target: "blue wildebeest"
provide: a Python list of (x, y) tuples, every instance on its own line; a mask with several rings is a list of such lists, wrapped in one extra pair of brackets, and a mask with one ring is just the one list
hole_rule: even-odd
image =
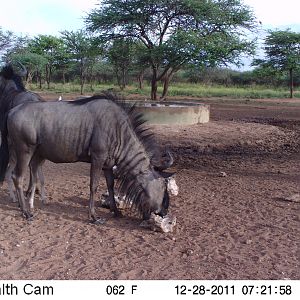
[[(115, 215), (119, 214), (114, 198), (114, 183), (113, 166), (117, 166), (120, 180), (120, 192), (125, 195), (132, 205), (138, 209), (144, 219), (148, 219), (152, 212), (164, 216), (168, 212), (169, 200), (166, 179), (152, 166), (148, 150), (149, 146), (149, 135), (145, 133), (142, 122), (133, 122), (128, 112), (114, 101), (96, 97), (92, 97), (70, 102), (28, 102), (12, 109), (7, 116), (7, 130), (8, 138), (4, 142), (9, 142), (4, 149), (7, 149), (6, 156), (10, 155), (16, 157), (16, 166), (13, 174), (13, 178), (22, 211), (26, 218), (32, 217), (25, 204), (23, 192), (23, 181), (25, 171), (30, 161), (32, 170), (32, 188), (34, 193), (37, 179), (37, 169), (46, 159), (56, 163), (87, 162), (91, 164), (90, 174), (89, 220), (97, 222), (94, 205), (94, 199), (100, 176), (103, 169), (108, 189), (111, 209)], [(7, 166), (2, 166), (1, 171), (5, 172)]]
[[(21, 76), (26, 75), (27, 71), (23, 65), (19, 63), (22, 70), (18, 74), (11, 65), (7, 65), (3, 67), (0, 73), (0, 124), (1, 140), (6, 139), (5, 127), (5, 122), (6, 116), (10, 109), (19, 105), (26, 102), (34, 102), (43, 101), (41, 97), (36, 94), (26, 90), (23, 84)], [(13, 185), (11, 175), (12, 170), (14, 167), (15, 162), (12, 160), (7, 172), (6, 176), (8, 181), (9, 186), (10, 196), (15, 203), (16, 201), (15, 196), (13, 190)], [(37, 171), (39, 171), (39, 177), (41, 185), (41, 197), (43, 201), (45, 201), (44, 180), (43, 174), (41, 168)], [(6, 143), (1, 142), (0, 155), (0, 165), (3, 166), (7, 163), (3, 160), (7, 159), (3, 153)], [(3, 181), (5, 174), (1, 171), (0, 181)], [(27, 194), (31, 193), (31, 179), (29, 185)], [(33, 207), (33, 199), (31, 196), (30, 206)]]

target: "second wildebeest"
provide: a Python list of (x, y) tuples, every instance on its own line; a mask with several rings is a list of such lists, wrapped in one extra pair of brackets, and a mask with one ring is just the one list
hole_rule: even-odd
[(9, 141), (9, 152), (16, 157), (16, 166), (13, 177), (22, 211), (27, 218), (31, 217), (24, 200), (23, 189), (23, 180), (27, 166), (31, 161), (33, 177), (33, 190), (36, 185), (36, 172), (38, 168), (46, 159), (56, 163), (87, 162), (91, 164), (90, 177), (89, 218), (93, 221), (97, 221), (94, 205), (94, 199), (102, 168), (106, 179), (112, 211), (118, 215), (118, 210), (114, 201), (114, 183), (113, 166), (117, 166), (120, 179), (120, 190), (142, 214), (144, 219), (149, 218), (152, 212), (163, 216), (168, 212), (169, 198), (165, 179), (159, 172), (155, 171), (151, 163), (150, 158), (145, 146), (146, 135), (143, 140), (142, 130), (138, 125), (133, 126), (127, 111), (111, 100), (93, 97), (71, 102), (47, 102), (25, 103), (11, 110), (7, 118), (7, 129)]
[[(14, 67), (10, 64), (6, 65), (1, 69), (0, 74), (0, 128), (1, 136), (0, 159), (0, 167), (6, 165), (8, 157), (4, 154), (6, 150), (4, 148), (8, 144), (5, 142), (6, 136), (6, 116), (11, 109), (23, 103), (28, 102), (38, 102), (43, 100), (40, 96), (35, 93), (26, 90), (22, 81), (22, 76), (25, 76), (27, 72), (25, 67), (19, 63), (18, 64), (22, 69), (18, 72), (16, 71), (16, 67)], [(12, 159), (6, 175), (8, 182), (9, 186), (10, 196), (14, 202), (16, 201), (14, 193), (13, 183), (12, 182), (11, 173), (15, 163)], [(39, 177), (41, 185), (41, 197), (44, 202), (45, 200), (44, 179), (43, 174), (41, 168), (39, 170)], [(32, 195), (31, 191), (32, 183), (30, 179), (29, 187), (27, 193)], [(4, 174), (2, 170), (0, 177), (0, 181), (4, 180), (5, 172)], [(30, 197), (30, 205), (33, 206), (33, 199), (34, 198)]]

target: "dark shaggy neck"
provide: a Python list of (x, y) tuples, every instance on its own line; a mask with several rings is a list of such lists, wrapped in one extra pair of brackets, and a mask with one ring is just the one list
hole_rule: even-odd
[(141, 178), (151, 173), (150, 160), (144, 146), (139, 139), (135, 132), (131, 130), (132, 129), (124, 124), (120, 128), (118, 143), (115, 149), (116, 161), (118, 171), (119, 179), (119, 189), (122, 194), (126, 196), (126, 201), (132, 205), (140, 210), (142, 206), (143, 201), (144, 197), (143, 196), (145, 192)]
[(150, 163), (149, 157), (143, 145), (133, 130), (132, 131), (127, 122), (125, 122), (120, 126), (120, 130), (117, 135), (117, 147), (115, 148), (114, 155), (117, 159), (116, 160), (117, 165), (121, 175), (126, 174), (133, 176), (140, 173), (144, 172), (149, 169)]

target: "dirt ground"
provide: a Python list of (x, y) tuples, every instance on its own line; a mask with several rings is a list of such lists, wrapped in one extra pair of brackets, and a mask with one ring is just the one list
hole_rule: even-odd
[[(211, 123), (191, 126), (153, 126), (160, 143), (170, 148), (176, 160), (171, 170), (175, 173), (180, 195), (171, 198), (170, 210), (177, 218), (176, 230), (172, 233), (155, 232), (139, 227), (141, 220), (128, 212), (120, 219), (114, 219), (106, 209), (97, 207), (97, 215), (106, 219), (105, 225), (91, 225), (88, 221), (89, 165), (81, 163), (71, 164), (60, 164), (46, 163), (44, 169), (49, 204), (42, 205), (37, 196), (33, 222), (29, 223), (22, 218), (18, 206), (9, 200), (6, 182), (0, 191), (0, 279), (203, 279), (300, 279), (300, 105), (296, 102), (278, 99), (266, 101), (205, 101), (211, 105)], [(104, 180), (100, 180), (100, 192), (105, 190)]]

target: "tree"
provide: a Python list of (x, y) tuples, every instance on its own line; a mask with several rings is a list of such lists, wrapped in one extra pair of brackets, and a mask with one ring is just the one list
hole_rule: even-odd
[(203, 59), (213, 64), (225, 60), (229, 57), (233, 58), (233, 52), (235, 55), (245, 52), (250, 53), (253, 49), (253, 44), (246, 41), (243, 36), (243, 29), (249, 30), (255, 27), (255, 19), (250, 9), (239, 0), (143, 0), (139, 1), (133, 0), (103, 0), (100, 7), (93, 10), (86, 18), (87, 29), (92, 32), (98, 33), (101, 39), (108, 42), (112, 39), (127, 38), (140, 41), (143, 45), (145, 54), (152, 70), (151, 91), (151, 99), (156, 100), (158, 83), (162, 79), (165, 83), (163, 97), (165, 97), (170, 80), (175, 73), (186, 64)]
[(114, 40), (111, 46), (108, 50), (107, 55), (109, 61), (112, 65), (114, 69), (117, 78), (118, 84), (122, 90), (125, 88), (128, 83), (128, 73), (130, 68), (133, 64), (134, 46), (133, 42), (122, 38)]
[(0, 26), (0, 53), (6, 50), (13, 45), (15, 38), (15, 36), (9, 31), (4, 31)]
[(5, 61), (3, 62), (8, 62), (11, 54), (14, 53), (19, 53), (21, 52), (27, 47), (29, 39), (27, 36), (16, 36), (13, 32), (9, 31), (4, 31), (0, 26), (0, 60)]
[(47, 60), (47, 64), (45, 66), (45, 79), (47, 83), (48, 89), (50, 88), (50, 84), (54, 67), (57, 63), (58, 56), (60, 55), (63, 44), (62, 40), (54, 36), (48, 35), (40, 35), (35, 38), (29, 43), (29, 51), (36, 54), (41, 55)]
[(294, 72), (300, 69), (300, 33), (291, 32), (290, 30), (285, 30), (283, 31), (269, 31), (268, 35), (265, 39), (265, 45), (264, 49), (266, 57), (265, 59), (258, 59), (254, 60), (253, 65), (261, 68), (270, 72), (288, 72), (289, 76), (290, 98), (293, 98), (294, 86)]
[(11, 61), (16, 63), (19, 62), (25, 66), (27, 71), (27, 76), (26, 81), (27, 83), (32, 80), (33, 77), (36, 76), (37, 83), (38, 83), (41, 90), (42, 86), (42, 75), (48, 62), (46, 58), (43, 56), (39, 54), (28, 52), (23, 52), (25, 51), (18, 53), (12, 53), (10, 57)]
[(78, 63), (79, 63), (80, 82), (81, 90), (81, 94), (83, 94), (83, 90), (88, 74), (92, 72), (93, 64), (96, 58), (102, 51), (102, 50), (97, 41), (89, 36), (84, 30), (80, 30), (75, 32), (71, 31), (65, 31), (61, 33), (65, 44), (69, 52), (70, 57)]

